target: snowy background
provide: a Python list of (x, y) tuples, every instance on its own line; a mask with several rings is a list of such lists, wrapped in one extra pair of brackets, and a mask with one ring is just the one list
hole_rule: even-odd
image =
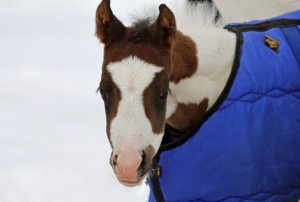
[[(102, 58), (102, 46), (94, 36), (94, 14), (99, 1), (95, 0), (84, 1), (76, 0), (0, 0), (0, 202), (113, 202), (117, 201), (128, 202), (138, 202), (147, 200), (148, 189), (144, 186), (133, 188), (126, 188), (117, 182), (109, 164), (110, 149), (105, 132), (105, 121), (103, 105), (99, 95), (95, 93), (99, 83)], [(216, 0), (217, 5), (224, 14), (233, 21), (241, 21), (269, 17), (300, 8), (300, 0)], [(115, 13), (125, 24), (129, 25), (129, 14), (154, 0), (112, 0), (112, 7)], [(154, 2), (169, 2), (172, 0), (157, 0)]]

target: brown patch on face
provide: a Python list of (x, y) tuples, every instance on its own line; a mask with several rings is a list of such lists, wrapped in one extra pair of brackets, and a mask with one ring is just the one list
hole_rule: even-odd
[(152, 159), (154, 157), (155, 151), (154, 147), (151, 145), (149, 145), (146, 149), (145, 151), (146, 155), (150, 157)]
[(152, 126), (152, 130), (154, 134), (158, 134), (163, 132), (165, 124), (166, 108), (166, 100), (169, 88), (169, 81), (167, 73), (164, 69), (162, 72), (156, 74), (154, 79), (150, 85), (146, 88), (143, 95), (144, 107), (147, 118), (149, 119)]
[(178, 104), (176, 110), (172, 116), (167, 120), (167, 123), (179, 131), (184, 133), (188, 131), (194, 126), (201, 122), (208, 109), (208, 100), (207, 98), (203, 100), (198, 104), (191, 104), (187, 105), (183, 104)]
[(121, 92), (113, 81), (111, 76), (109, 72), (108, 73), (106, 69), (103, 69), (102, 73), (102, 77), (99, 88), (102, 98), (104, 102), (106, 115), (106, 123), (107, 121), (106, 127), (107, 135), (111, 145), (112, 148), (113, 146), (110, 139), (110, 130), (111, 122), (116, 115), (117, 115), (119, 103), (121, 99)]
[(170, 79), (172, 82), (177, 83), (182, 79), (191, 77), (196, 71), (198, 66), (197, 50), (196, 45), (190, 37), (184, 35), (178, 31), (177, 36), (177, 40), (175, 44), (173, 49), (173, 53), (172, 64), (173, 64), (172, 73)]

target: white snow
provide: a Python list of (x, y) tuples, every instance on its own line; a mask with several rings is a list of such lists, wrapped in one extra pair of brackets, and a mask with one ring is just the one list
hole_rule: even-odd
[[(144, 186), (133, 188), (127, 188), (118, 183), (109, 164), (110, 149), (105, 132), (105, 121), (103, 105), (99, 95), (95, 93), (100, 79), (102, 58), (102, 46), (94, 36), (94, 13), (99, 1), (93, 0), (88, 1), (72, 0), (47, 0), (43, 1), (33, 0), (1, 0), (0, 5), (0, 202), (113, 202), (117, 201), (128, 202), (134, 202), (147, 201), (148, 188)], [(154, 1), (122, 0), (112, 0), (112, 7), (117, 16), (128, 24), (130, 15), (137, 8), (142, 7)], [(296, 1), (289, 1), (296, 6)], [(222, 6), (221, 1), (216, 2)]]

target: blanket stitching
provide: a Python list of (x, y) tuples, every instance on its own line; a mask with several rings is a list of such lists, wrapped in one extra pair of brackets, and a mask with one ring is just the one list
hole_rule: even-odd
[[(295, 94), (298, 93), (300, 93), (300, 89), (288, 92), (282, 89), (275, 88), (265, 93), (251, 92), (249, 92), (243, 95), (238, 98), (228, 98), (223, 102), (231, 102), (224, 106), (221, 106), (219, 110), (224, 110), (231, 106), (232, 105), (237, 102), (249, 103), (253, 103), (258, 101), (265, 97), (272, 98), (279, 98), (284, 96), (288, 96), (288, 95), (292, 96), (300, 101), (300, 94), (299, 97)], [(261, 96), (255, 99), (251, 100), (244, 99), (248, 96), (252, 96), (251, 95)], [(271, 95), (269, 94), (275, 92), (273, 91), (278, 91), (282, 94), (278, 95)]]

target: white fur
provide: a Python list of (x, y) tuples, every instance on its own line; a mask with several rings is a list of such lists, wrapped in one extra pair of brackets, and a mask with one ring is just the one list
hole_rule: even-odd
[(214, 23), (215, 17), (211, 12), (215, 8), (210, 8), (205, 4), (198, 4), (199, 6), (194, 7), (186, 6), (189, 12), (182, 8), (180, 12), (176, 12), (175, 15), (177, 22), (177, 28), (185, 34), (191, 37), (196, 44), (197, 50), (197, 54), (199, 65), (195, 74), (191, 78), (187, 78), (182, 80), (176, 84), (171, 82), (170, 85), (171, 92), (167, 105), (167, 119), (176, 111), (176, 103), (191, 104), (199, 104), (203, 99), (208, 98), (209, 102), (209, 108), (212, 106), (220, 95), (226, 84), (231, 71), (232, 65), (233, 63), (236, 38), (234, 34), (222, 28), (223, 27), (222, 20), (217, 24)]
[(154, 148), (156, 153), (162, 140), (163, 134), (154, 134), (150, 120), (146, 117), (143, 101), (143, 93), (144, 91), (154, 79), (156, 73), (160, 72), (163, 68), (145, 62), (136, 57), (129, 57), (119, 62), (111, 63), (107, 65), (107, 69), (111, 74), (113, 81), (121, 91), (121, 99), (119, 103), (118, 110), (116, 117), (112, 120), (110, 129), (111, 139), (115, 152), (128, 149), (142, 152), (150, 143)]

